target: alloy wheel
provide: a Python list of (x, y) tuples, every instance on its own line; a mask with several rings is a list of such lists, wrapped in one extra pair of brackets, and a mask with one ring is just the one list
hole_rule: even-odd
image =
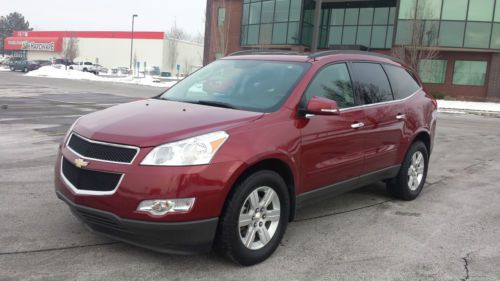
[(408, 169), (408, 186), (411, 191), (415, 191), (420, 185), (423, 178), (425, 167), (425, 161), (422, 152), (418, 151), (416, 151), (412, 156), (410, 165)]

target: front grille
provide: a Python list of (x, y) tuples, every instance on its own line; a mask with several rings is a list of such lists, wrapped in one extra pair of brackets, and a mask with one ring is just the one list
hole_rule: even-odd
[(108, 144), (100, 142), (91, 141), (79, 136), (73, 133), (70, 138), (68, 143), (68, 147), (76, 153), (83, 157), (92, 159), (108, 161), (122, 163), (131, 163), (138, 151), (136, 148), (112, 144)]
[(78, 168), (64, 158), (62, 160), (62, 174), (73, 187), (79, 190), (94, 191), (106, 192), (107, 191), (112, 191), (116, 188), (119, 183), (122, 176), (121, 174), (97, 171), (82, 169)]

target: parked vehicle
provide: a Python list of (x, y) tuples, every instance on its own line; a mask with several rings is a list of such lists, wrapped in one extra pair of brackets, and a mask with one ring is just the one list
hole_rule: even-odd
[(94, 73), (92, 74), (98, 75), (100, 70), (100, 65), (95, 64), (91, 62), (77, 62), (72, 65), (69, 66), (69, 69), (78, 70), (80, 71)]
[(55, 59), (54, 61), (53, 59), (53, 64), (55, 65), (59, 65), (68, 66), (75, 64), (73, 62), (65, 59)]
[(41, 65), (35, 61), (19, 60), (17, 60), (9, 64), (9, 69), (12, 71), (18, 71), (18, 70), (26, 73), (27, 72), (34, 70), (35, 70), (41, 67)]
[(120, 75), (126, 75), (131, 74), (131, 70), (129, 68), (125, 67), (116, 67), (118, 68), (113, 68), (111, 72), (113, 73), (111, 74)]
[(34, 60), (33, 62), (37, 63), (40, 67), (45, 66), (53, 65), (52, 64), (52, 62), (48, 60)]
[(9, 66), (11, 64), (17, 61), (24, 61), (25, 59), (20, 57), (6, 56), (3, 60), (1, 64)]
[(216, 61), (187, 77), (157, 97), (116, 106), (84, 116), (74, 123), (65, 137), (56, 162), (55, 187), (57, 196), (68, 204), (74, 214), (96, 232), (115, 239), (162, 252), (177, 253), (209, 252), (213, 246), (230, 259), (242, 265), (256, 264), (268, 258), (278, 246), (289, 223), (300, 209), (307, 204), (378, 181), (385, 181), (388, 193), (401, 200), (413, 200), (420, 194), (426, 179), (436, 126), (436, 100), (424, 90), (416, 73), (390, 57), (364, 52), (326, 51), (307, 55), (263, 54), (251, 55), (237, 54)]

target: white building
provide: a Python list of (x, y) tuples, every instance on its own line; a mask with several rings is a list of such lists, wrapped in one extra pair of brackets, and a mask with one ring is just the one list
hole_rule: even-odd
[(107, 68), (124, 67), (129, 67), (131, 55), (131, 43), (133, 34), (133, 50), (132, 54), (133, 60), (138, 61), (142, 70), (145, 62), (148, 68), (155, 66), (159, 67), (162, 72), (169, 72), (173, 75), (177, 75), (177, 66), (182, 74), (187, 74), (201, 66), (203, 59), (203, 45), (198, 43), (168, 39), (164, 32), (141, 32), (105, 31), (16, 31), (13, 36), (5, 39), (5, 49), (10, 51), (16, 56), (21, 56), (30, 60), (41, 59), (46, 60), (62, 58), (62, 53), (70, 38), (76, 38), (79, 54), (75, 61), (88, 61), (102, 65)]

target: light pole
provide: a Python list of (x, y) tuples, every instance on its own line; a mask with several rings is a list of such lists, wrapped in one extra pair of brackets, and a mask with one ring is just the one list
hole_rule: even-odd
[(132, 17), (132, 22), (131, 37), (131, 41), (130, 58), (130, 69), (132, 72), (132, 65), (133, 49), (134, 32), (134, 21), (137, 16), (138, 18), (138, 15), (137, 14), (133, 14)]

